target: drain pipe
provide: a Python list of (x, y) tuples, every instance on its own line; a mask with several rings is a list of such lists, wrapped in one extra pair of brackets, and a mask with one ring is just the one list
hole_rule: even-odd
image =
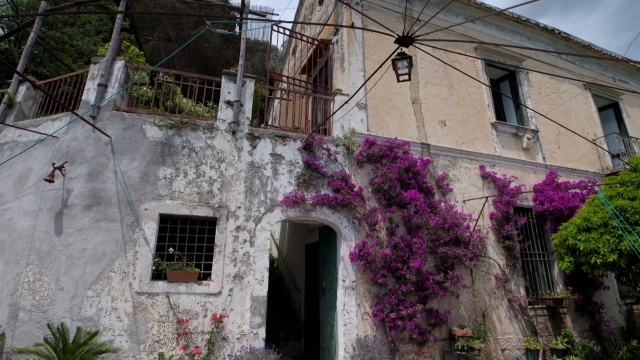
[[(38, 16), (36, 19), (30, 35), (26, 43), (18, 64), (17, 69), (20, 72), (24, 72), (32, 49), (43, 21), (43, 16)], [(10, 101), (10, 97), (15, 96), (19, 87), (21, 77), (15, 73), (4, 100), (0, 106), (0, 123), (4, 123), (5, 119), (4, 118), (8, 109), (8, 102)], [(47, 7), (47, 2), (42, 0), (38, 13), (44, 13)]]
[(231, 133), (234, 134), (237, 132), (240, 122), (239, 123), (241, 110), (243, 105), (241, 100), (242, 98), (245, 62), (246, 54), (246, 47), (247, 33), (249, 22), (244, 20), (249, 16), (250, 8), (250, 0), (243, 1), (242, 2), (243, 11), (242, 15), (243, 21), (241, 28), (241, 41), (239, 61), (237, 75), (236, 99), (233, 103), (233, 119), (230, 124), (231, 128)]
[[(110, 45), (106, 55), (102, 61), (101, 68), (98, 78), (97, 85), (96, 95), (93, 102), (90, 116), (95, 120), (98, 114), (100, 106), (95, 107), (95, 105), (100, 104), (104, 99), (108, 85), (108, 82), (114, 57), (120, 46), (120, 33), (124, 18), (124, 13), (117, 14), (116, 20), (112, 34)], [(126, 10), (126, 0), (120, 0), (119, 8), (118, 11), (122, 12)]]

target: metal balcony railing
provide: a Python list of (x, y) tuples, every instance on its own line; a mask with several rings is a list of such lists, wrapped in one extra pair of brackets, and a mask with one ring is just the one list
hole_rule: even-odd
[[(80, 105), (89, 72), (89, 68), (66, 74), (46, 80), (36, 82), (45, 90), (55, 98), (63, 103), (70, 109), (77, 110)], [(50, 97), (46, 96), (40, 91), (36, 89), (36, 96), (29, 112), (27, 119), (39, 118), (67, 112), (66, 108), (55, 101)]]
[(270, 62), (268, 66), (267, 84), (255, 86), (259, 95), (254, 103), (257, 110), (252, 120), (252, 126), (257, 126), (277, 129), (287, 131), (308, 133), (313, 131), (318, 134), (331, 135), (332, 122), (331, 117), (334, 101), (332, 93), (332, 61), (333, 45), (329, 42), (310, 37), (283, 27), (273, 25), (271, 36), (271, 44), (277, 44), (270, 47), (268, 58)]
[(610, 172), (619, 170), (625, 167), (624, 161), (627, 161), (631, 156), (640, 155), (640, 139), (631, 136), (618, 133), (611, 133), (609, 134), (594, 140), (597, 144), (607, 149), (610, 153), (604, 151), (599, 148), (599, 154), (602, 165), (605, 172)]
[[(213, 77), (173, 70), (157, 68), (142, 77), (127, 90), (127, 102), (125, 107), (116, 108), (120, 111), (167, 116), (181, 118), (215, 121), (217, 117), (220, 94), (221, 78)], [(131, 80), (147, 71), (150, 67), (127, 64), (129, 80)]]

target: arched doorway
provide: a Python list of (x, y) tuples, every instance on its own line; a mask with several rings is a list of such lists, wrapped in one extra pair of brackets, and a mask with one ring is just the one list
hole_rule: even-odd
[(276, 347), (283, 355), (283, 359), (297, 359), (330, 360), (337, 359), (338, 349), (338, 325), (337, 318), (339, 249), (336, 231), (324, 224), (313, 220), (287, 220), (277, 224), (272, 228), (271, 235), (269, 279), (267, 298), (266, 345)]

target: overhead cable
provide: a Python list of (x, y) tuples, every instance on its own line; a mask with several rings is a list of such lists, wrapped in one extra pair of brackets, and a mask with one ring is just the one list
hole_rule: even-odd
[(391, 53), (374, 71), (352, 95), (340, 106), (334, 111), (330, 115), (313, 129), (309, 134), (305, 140), (305, 142), (309, 140), (309, 138), (329, 120), (340, 110), (348, 104), (356, 95), (367, 83), (394, 55), (400, 48), (398, 45)]
[(120, 93), (134, 84), (140, 79), (145, 76), (168, 60), (179, 52), (185, 47), (194, 41), (208, 29), (206, 26), (205, 28), (176, 50), (157, 64), (144, 72), (113, 94), (107, 97), (99, 103), (95, 104), (84, 112), (72, 119), (43, 138), (14, 155), (0, 162), (0, 166), (1, 166), (16, 158), (41, 143), (45, 140), (73, 123), (83, 116), (91, 112), (95, 108), (101, 106), (112, 99)]
[(435, 13), (425, 22), (417, 29), (413, 32), (411, 34), (412, 37), (415, 37), (416, 33), (418, 32), (425, 26), (441, 12), (452, 3), (456, 0), (451, 0), (446, 4), (439, 10)]
[(526, 5), (539, 1), (540, 0), (532, 0), (502, 9), (496, 10), (488, 14), (470, 19), (462, 22), (453, 24), (448, 26), (425, 33), (416, 35), (415, 37), (418, 38), (425, 36), (455, 27), (471, 22), (479, 20), (492, 16), (500, 14), (506, 11)]
[(638, 94), (640, 94), (640, 91), (599, 83), (584, 80), (556, 74), (515, 65), (508, 63), (504, 63), (497, 61), (480, 57), (435, 46), (421, 43), (421, 45), (429, 47), (438, 50), (450, 53), (475, 59), (481, 60), (499, 65), (506, 66), (510, 68), (526, 71), (538, 73), (567, 80), (579, 82), (590, 85), (628, 92)]
[(438, 42), (461, 43), (488, 45), (505, 48), (514, 48), (524, 50), (548, 53), (553, 54), (586, 58), (591, 58), (600, 60), (629, 63), (637, 66), (640, 65), (640, 61), (624, 58), (620, 58), (613, 56), (606, 57), (597, 55), (581, 54), (568, 52), (543, 49), (519, 45), (488, 42), (480, 40), (470, 40), (448, 39), (421, 39), (420, 42)]
[[(504, 93), (488, 84), (461, 70), (436, 56), (417, 46), (414, 47), (420, 51), (459, 72), (477, 82), (509, 99), (523, 107), (548, 120), (560, 127), (588, 142), (600, 149), (613, 156), (615, 154), (579, 133), (560, 123), (554, 120), (548, 116), (540, 112)], [(640, 171), (640, 169), (638, 169), (624, 160), (620, 159), (623, 163), (636, 170)]]

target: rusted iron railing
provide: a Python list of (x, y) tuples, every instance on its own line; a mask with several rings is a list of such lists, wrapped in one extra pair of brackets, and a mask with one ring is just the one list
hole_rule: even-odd
[[(40, 86), (54, 97), (59, 100), (71, 109), (76, 110), (79, 108), (81, 102), (89, 71), (89, 68), (81, 70), (42, 81), (36, 82)], [(62, 105), (57, 103), (50, 97), (46, 96), (40, 91), (36, 89), (34, 101), (29, 111), (28, 119), (44, 117), (66, 112), (68, 110)]]
[[(127, 90), (127, 105), (116, 109), (121, 111), (157, 115), (187, 119), (216, 120), (217, 118), (221, 79), (220, 78), (166, 69), (157, 68), (141, 78)], [(151, 68), (144, 66), (127, 64), (129, 78), (132, 80)]]
[(269, 56), (270, 62), (268, 69), (267, 84), (256, 86), (261, 95), (254, 105), (259, 107), (258, 118), (252, 121), (252, 126), (258, 126), (276, 128), (287, 131), (295, 131), (308, 133), (312, 131), (325, 135), (331, 135), (331, 119), (329, 119), (333, 106), (332, 85), (332, 64), (331, 60), (332, 48), (331, 43), (319, 40), (293, 31), (289, 29), (274, 25), (271, 34), (271, 44)]
[(619, 170), (625, 167), (624, 161), (627, 161), (631, 156), (640, 155), (640, 139), (638, 138), (623, 134), (617, 133), (611, 133), (594, 140), (597, 144), (609, 150), (610, 154), (600, 149), (598, 149), (604, 172), (610, 172)]

